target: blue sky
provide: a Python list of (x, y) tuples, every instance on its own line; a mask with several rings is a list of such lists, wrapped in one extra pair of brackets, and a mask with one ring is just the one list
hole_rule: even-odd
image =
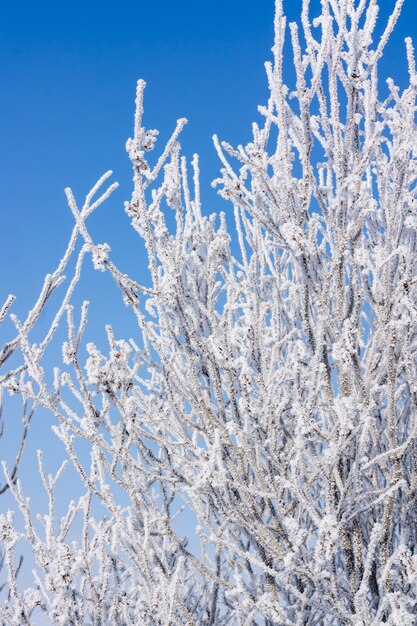
[[(225, 208), (224, 202), (208, 188), (210, 180), (217, 175), (218, 164), (211, 140), (213, 132), (235, 144), (249, 139), (251, 122), (257, 117), (256, 106), (265, 102), (267, 94), (263, 63), (270, 58), (273, 38), (273, 0), (213, 0), (209, 2), (153, 0), (88, 1), (73, 0), (30, 2), (2, 2), (0, 34), (1, 113), (0, 118), (0, 298), (11, 291), (17, 294), (23, 311), (33, 301), (45, 273), (51, 271), (60, 257), (72, 225), (72, 219), (65, 202), (64, 187), (71, 186), (80, 199), (103, 172), (111, 168), (122, 186), (92, 224), (99, 240), (109, 240), (116, 254), (140, 254), (135, 240), (129, 239), (128, 221), (123, 211), (123, 201), (130, 196), (130, 165), (123, 145), (131, 132), (135, 84), (138, 77), (147, 80), (145, 124), (161, 129), (161, 140), (171, 131), (177, 118), (185, 116), (190, 120), (181, 140), (186, 154), (200, 152), (203, 175), (203, 189), (208, 212)], [(404, 36), (417, 34), (417, 12), (414, 0), (405, 0), (405, 7), (383, 62), (384, 71), (403, 83), (405, 73)], [(301, 0), (286, 0), (286, 12), (291, 21), (299, 12)], [(386, 19), (394, 0), (382, 0), (381, 20)]]
[[(201, 154), (202, 167), (209, 170), (206, 183), (216, 176), (217, 161), (211, 139), (214, 131), (234, 142), (247, 138), (257, 104), (265, 100), (266, 92), (263, 63), (268, 58), (272, 40), (273, 3), (264, 1), (262, 7), (234, 0), (203, 3), (182, 0), (176, 1), (67, 2), (63, 2), (9, 3), (2, 8), (2, 32), (0, 38), (1, 103), (0, 136), (0, 201), (3, 238), (1, 253), (2, 291), (17, 291), (20, 298), (34, 297), (42, 277), (58, 260), (70, 230), (72, 218), (67, 208), (63, 188), (70, 185), (80, 198), (103, 172), (111, 168), (122, 187), (103, 211), (108, 213), (104, 221), (97, 219), (97, 228), (104, 238), (110, 234), (120, 236), (128, 222), (123, 212), (123, 201), (130, 196), (130, 166), (124, 147), (132, 128), (134, 93), (137, 78), (147, 80), (145, 124), (161, 130), (161, 141), (171, 131), (177, 118), (185, 116), (190, 120), (183, 137), (184, 148), (190, 156), (195, 150)], [(213, 192), (213, 203), (219, 202)]]
[[(216, 177), (219, 168), (211, 138), (214, 132), (234, 145), (250, 138), (251, 122), (257, 118), (257, 105), (266, 103), (267, 93), (263, 63), (270, 59), (273, 40), (273, 0), (211, 0), (207, 2), (187, 0), (121, 0), (117, 2), (68, 0), (29, 2), (2, 2), (0, 26), (0, 240), (0, 303), (11, 292), (19, 296), (15, 309), (21, 316), (35, 300), (45, 274), (56, 268), (72, 229), (72, 216), (67, 208), (63, 188), (71, 186), (80, 202), (101, 174), (111, 168), (121, 187), (89, 222), (96, 242), (109, 241), (121, 270), (135, 268), (134, 277), (143, 280), (144, 257), (142, 243), (132, 234), (122, 204), (131, 194), (131, 171), (124, 145), (132, 130), (135, 85), (138, 78), (146, 79), (145, 126), (160, 129), (162, 142), (174, 127), (176, 119), (184, 116), (190, 119), (181, 142), (188, 157), (195, 151), (200, 152), (205, 212), (228, 210), (228, 205), (209, 188), (210, 181)], [(97, 301), (92, 307), (90, 328), (123, 318), (126, 312), (108, 278), (87, 268), (84, 281), (76, 295), (79, 302), (84, 296)], [(406, 83), (404, 37), (411, 34), (417, 42), (417, 12), (415, 0), (405, 0), (405, 8), (380, 66), (385, 77), (391, 74), (402, 87)], [(29, 472), (35, 450), (43, 440), (50, 445), (48, 420), (37, 420), (34, 444), (22, 470)], [(286, 0), (286, 12), (291, 21), (299, 14), (302, 0)], [(382, 0), (380, 31), (395, 0)], [(65, 453), (57, 446), (56, 466)]]

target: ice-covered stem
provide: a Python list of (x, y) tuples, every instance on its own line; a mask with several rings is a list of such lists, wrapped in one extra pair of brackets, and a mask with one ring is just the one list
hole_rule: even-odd
[[(52, 570), (63, 571), (66, 583), (57, 589), (38, 581), (51, 617), (54, 596), (65, 602), (66, 621), (159, 622), (210, 624), (299, 624), (414, 623), (417, 599), (415, 555), (416, 427), (417, 285), (416, 238), (415, 66), (411, 42), (406, 43), (411, 85), (402, 92), (389, 80), (389, 97), (379, 101), (377, 66), (401, 6), (397, 2), (379, 43), (373, 44), (378, 8), (374, 0), (322, 0), (320, 15), (310, 23), (311, 4), (303, 0), (301, 25), (290, 25), (296, 84), (287, 86), (283, 55), (286, 24), (281, 1), (276, 5), (274, 59), (266, 68), (271, 93), (266, 106), (260, 108), (264, 124), (252, 124), (253, 140), (236, 148), (214, 137), (222, 171), (215, 185), (234, 208), (237, 246), (224, 214), (207, 216), (201, 205), (198, 158), (193, 157), (193, 185), (177, 139), (183, 120), (157, 159), (147, 161), (158, 134), (143, 127), (143, 80), (138, 83), (134, 135), (126, 144), (134, 170), (134, 191), (126, 210), (147, 248), (152, 287), (142, 290), (135, 279), (123, 275), (106, 256), (97, 260), (112, 273), (138, 323), (138, 338), (119, 339), (108, 325), (106, 350), (88, 343), (85, 367), (79, 354), (87, 310), (83, 309), (81, 329), (76, 328), (71, 307), (67, 307), (68, 338), (63, 351), (65, 372), (55, 372), (53, 393), (45, 386), (35, 346), (31, 345), (22, 324), (18, 325), (22, 348), (33, 378), (39, 379), (40, 399), (60, 423), (55, 429), (85, 489), (82, 550), (58, 538)], [(178, 530), (180, 515), (190, 513), (202, 551), (189, 546)], [(68, 194), (78, 229), (90, 253), (99, 254), (74, 199)], [(94, 506), (106, 512), (95, 522)]]

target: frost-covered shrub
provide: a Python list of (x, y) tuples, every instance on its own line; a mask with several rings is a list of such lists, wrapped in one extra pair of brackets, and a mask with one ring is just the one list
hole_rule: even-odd
[[(147, 247), (150, 282), (147, 287), (122, 273), (112, 262), (109, 246), (94, 243), (84, 221), (112, 192), (114, 185), (94, 201), (109, 172), (96, 184), (80, 210), (70, 190), (66, 193), (76, 223), (69, 247), (49, 285), (56, 285), (79, 237), (83, 241), (74, 276), (44, 343), (35, 346), (28, 335), (36, 318), (16, 325), (18, 335), (12, 347), (22, 354), (22, 364), (1, 379), (2, 387), (48, 409), (56, 419), (55, 429), (86, 491), (61, 520), (54, 520), (54, 492), (57, 479), (46, 476), (41, 455), (38, 462), (51, 507), (37, 521), (20, 485), (5, 465), (6, 478), (25, 523), (25, 531), (17, 532), (11, 513), (0, 518), (0, 536), (5, 548), (4, 573), (8, 579), (0, 615), (3, 624), (27, 624), (41, 611), (52, 624), (339, 625), (415, 624), (417, 619), (416, 495), (417, 491), (416, 280), (416, 73), (411, 40), (405, 40), (411, 85), (401, 92), (390, 79), (386, 99), (378, 98), (378, 65), (403, 3), (398, 0), (379, 41), (373, 42), (378, 6), (374, 0), (322, 0), (322, 13), (311, 22), (309, 0), (303, 0), (301, 40), (297, 24), (289, 25), (297, 80), (293, 91), (283, 81), (283, 47), (286, 25), (281, 0), (276, 1), (274, 60), (266, 65), (271, 96), (247, 146), (232, 147), (213, 138), (223, 169), (214, 184), (234, 209), (235, 227), (228, 232), (225, 215), (205, 216), (200, 203), (198, 157), (193, 158), (190, 172), (177, 140), (186, 120), (181, 120), (158, 159), (147, 160), (158, 133), (142, 127), (144, 82), (138, 82), (134, 134), (126, 145), (134, 170), (134, 191), (125, 211)], [(87, 253), (97, 269), (110, 272), (138, 326), (137, 338), (119, 340), (108, 326), (108, 352), (88, 343), (86, 360), (79, 352), (87, 319), (87, 302), (76, 327), (70, 300)], [(66, 312), (69, 337), (63, 347), (63, 370), (56, 369), (50, 385), (41, 365), (43, 352)], [(32, 586), (21, 590), (14, 565), (19, 542), (29, 543), (36, 563)], [(180, 531), (182, 515), (193, 528), (187, 537)], [(77, 538), (69, 540), (71, 526), (81, 524)], [(80, 441), (89, 448), (89, 459), (76, 447)], [(174, 211), (175, 220), (166, 220), (166, 211)]]

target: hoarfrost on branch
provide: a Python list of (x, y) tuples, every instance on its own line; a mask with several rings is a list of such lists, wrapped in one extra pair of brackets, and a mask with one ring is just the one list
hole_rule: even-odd
[[(375, 40), (378, 6), (375, 0), (322, 0), (320, 15), (311, 21), (310, 0), (303, 0), (300, 24), (289, 24), (296, 79), (294, 89), (284, 83), (283, 49), (287, 28), (281, 0), (276, 0), (274, 59), (265, 65), (271, 94), (248, 145), (234, 147), (213, 137), (222, 169), (214, 184), (233, 210), (235, 225), (224, 214), (207, 216), (201, 207), (198, 156), (189, 164), (180, 151), (179, 136), (187, 120), (181, 119), (158, 157), (152, 158), (158, 133), (143, 126), (144, 81), (138, 81), (134, 135), (126, 144), (134, 173), (132, 198), (124, 208), (147, 250), (150, 286), (143, 286), (112, 263), (110, 246), (93, 242), (86, 221), (116, 187), (101, 191), (111, 172), (101, 177), (80, 208), (70, 189), (65, 190), (75, 224), (67, 251), (54, 274), (47, 277), (39, 300), (24, 322), (13, 316), (17, 335), (0, 350), (1, 391), (20, 394), (24, 404), (23, 436), (13, 468), (4, 464), (4, 487), (13, 493), (17, 511), (0, 516), (0, 536), (3, 546), (1, 624), (21, 626), (42, 612), (51, 624), (249, 625), (415, 625), (417, 618), (417, 446), (416, 127), (415, 123), (417, 80), (412, 41), (405, 40), (410, 85), (401, 91), (390, 78), (383, 99), (378, 94), (378, 65), (404, 2), (397, 0), (381, 37)], [(55, 515), (55, 492), (63, 466), (55, 477), (48, 475), (41, 452), (37, 458), (50, 509), (39, 516), (16, 477), (31, 416), (38, 405), (48, 409), (55, 419), (54, 429), (85, 489), (60, 520)], [(79, 354), (87, 321), (88, 303), (83, 305), (79, 323), (75, 324), (71, 298), (88, 254), (96, 269), (110, 273), (137, 324), (137, 337), (119, 338), (107, 326), (108, 352), (89, 342), (85, 360)], [(74, 272), (45, 340), (34, 345), (30, 334), (51, 292), (61, 285), (70, 256), (78, 254)], [(61, 365), (50, 384), (42, 365), (43, 354), (60, 324), (69, 327)], [(19, 584), (19, 545), (29, 545), (35, 564), (32, 586)], [(181, 519), (192, 514), (195, 549), (180, 532)], [(78, 452), (77, 441), (89, 446), (89, 463)], [(0, 312), (2, 322), (13, 303), (9, 296)], [(70, 540), (72, 526), (83, 527), (76, 540)], [(13, 518), (18, 514), (25, 523), (19, 532)], [(175, 228), (165, 213), (173, 211)], [(13, 367), (6, 369), (13, 352)]]

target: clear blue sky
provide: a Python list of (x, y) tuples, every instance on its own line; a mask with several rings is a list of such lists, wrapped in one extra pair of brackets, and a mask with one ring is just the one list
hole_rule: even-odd
[[(117, 2), (68, 0), (29, 2), (2, 2), (0, 33), (0, 164), (0, 299), (11, 291), (17, 294), (23, 308), (33, 301), (44, 273), (52, 270), (60, 256), (70, 231), (72, 219), (66, 205), (63, 190), (69, 184), (80, 198), (104, 171), (111, 168), (122, 186), (92, 224), (99, 240), (108, 240), (117, 255), (126, 251), (127, 218), (123, 212), (123, 200), (130, 196), (130, 167), (124, 147), (126, 139), (131, 133), (135, 84), (140, 76), (148, 82), (145, 124), (159, 129), (165, 138), (179, 116), (190, 119), (181, 143), (189, 157), (195, 150), (201, 154), (204, 189), (217, 174), (218, 162), (210, 139), (214, 132), (233, 143), (244, 142), (249, 136), (251, 122), (257, 117), (256, 106), (265, 102), (267, 94), (263, 63), (270, 58), (273, 38), (273, 0), (213, 0), (209, 2), (190, 0), (121, 0)], [(415, 0), (406, 0), (403, 13), (383, 63), (386, 72), (404, 83), (405, 61), (403, 40), (406, 35), (417, 35), (417, 12)], [(205, 190), (209, 212), (226, 207), (213, 191)], [(286, 12), (291, 21), (299, 12), (301, 0), (286, 0)], [(381, 17), (385, 19), (395, 0), (382, 0)]]
[[(131, 196), (131, 170), (124, 146), (132, 128), (134, 94), (137, 78), (144, 78), (148, 84), (145, 103), (145, 125), (160, 129), (162, 141), (174, 127), (177, 118), (185, 116), (190, 120), (181, 141), (187, 156), (200, 152), (203, 175), (203, 197), (207, 199), (206, 211), (227, 210), (227, 205), (209, 189), (209, 182), (217, 176), (218, 164), (211, 140), (213, 132), (234, 144), (249, 140), (251, 123), (257, 116), (257, 105), (266, 103), (267, 93), (263, 63), (270, 59), (273, 40), (273, 0), (186, 0), (50, 1), (2, 1), (0, 25), (0, 302), (12, 291), (19, 297), (15, 308), (21, 316), (36, 298), (44, 275), (54, 269), (63, 251), (72, 227), (72, 219), (62, 189), (70, 185), (80, 200), (103, 172), (111, 168), (122, 186), (89, 224), (97, 242), (109, 241), (122, 271), (136, 269), (135, 277), (140, 279), (144, 267), (143, 246), (131, 233), (122, 203)], [(417, 42), (417, 7), (415, 0), (405, 0), (404, 10), (382, 62), (384, 76), (391, 75), (403, 87), (406, 79), (404, 37), (411, 34)], [(116, 291), (107, 291), (109, 280), (89, 270), (76, 298), (96, 297), (98, 302), (91, 312), (91, 325), (96, 327), (125, 314), (124, 306), (116, 307)], [(33, 451), (43, 443), (50, 426), (46, 420), (36, 422), (36, 438), (23, 472), (33, 471)], [(291, 21), (299, 14), (302, 0), (286, 0), (286, 12)], [(395, 0), (381, 0), (381, 29)], [(65, 454), (57, 446), (57, 463)], [(94, 296), (90, 293), (94, 279)]]
[(65, 0), (59, 2), (9, 2), (2, 5), (0, 45), (1, 98), (0, 134), (1, 292), (17, 291), (20, 298), (32, 300), (42, 277), (57, 261), (70, 231), (72, 217), (67, 209), (63, 189), (69, 184), (80, 198), (104, 171), (112, 168), (122, 187), (95, 222), (101, 239), (111, 239), (116, 253), (117, 241), (128, 221), (123, 212), (123, 201), (130, 196), (130, 166), (124, 147), (132, 127), (134, 92), (137, 78), (147, 80), (145, 124), (161, 130), (161, 141), (171, 131), (177, 118), (186, 116), (190, 122), (183, 136), (183, 145), (188, 154), (198, 151), (209, 173), (205, 177), (206, 184), (216, 175), (217, 161), (210, 137), (216, 132), (234, 142), (240, 142), (248, 135), (257, 104), (265, 100), (266, 92), (263, 63), (268, 58), (272, 41), (273, 2), (264, 0), (257, 4), (235, 0), (212, 0), (208, 2), (155, 0), (151, 2), (124, 0), (113, 2)]

